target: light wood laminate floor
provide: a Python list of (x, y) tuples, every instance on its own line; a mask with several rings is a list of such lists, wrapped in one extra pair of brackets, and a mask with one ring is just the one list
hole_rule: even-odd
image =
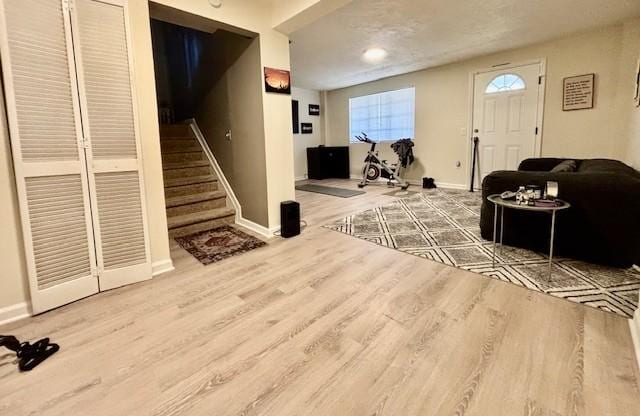
[[(365, 195), (347, 199), (303, 192), (296, 194), (309, 226), (299, 237), (287, 240), (275, 239), (266, 247), (205, 267), (173, 243), (172, 252), (176, 270), (147, 282), (107, 292), (28, 320), (0, 328), (0, 333), (14, 333), (23, 340), (49, 336), (61, 345), (61, 351), (31, 373), (19, 374), (9, 355), (0, 350), (0, 414), (5, 415), (323, 415), (572, 415), (640, 415), (639, 377), (626, 319), (385, 248), (320, 227), (328, 221), (393, 200), (385, 186), (369, 187)], [(326, 184), (355, 188), (355, 182), (335, 181)]]

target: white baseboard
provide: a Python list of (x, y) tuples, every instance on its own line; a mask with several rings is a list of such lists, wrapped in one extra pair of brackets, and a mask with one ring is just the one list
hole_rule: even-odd
[(307, 179), (307, 175), (306, 174), (302, 176), (295, 177), (295, 181), (302, 181)]
[(444, 183), (440, 182), (436, 182), (436, 184), (439, 188), (452, 189), (462, 190), (466, 190), (468, 189), (467, 185), (462, 184)]
[(157, 276), (164, 273), (169, 272), (174, 270), (174, 267), (171, 259), (164, 259), (166, 260), (162, 260), (152, 263), (152, 276)]
[(640, 308), (634, 312), (634, 319), (630, 320), (629, 321), (630, 328), (635, 350), (636, 357), (636, 361), (639, 368), (640, 368)]
[(236, 224), (265, 237), (270, 238), (274, 236), (275, 232), (277, 232), (280, 227), (276, 227), (268, 228), (247, 219), (242, 217), (236, 219)]
[[(463, 184), (457, 184), (440, 182), (436, 182), (436, 186), (440, 188), (464, 190), (468, 189), (467, 185)], [(410, 185), (415, 186), (422, 187), (422, 181), (413, 179), (405, 179)], [(362, 180), (362, 175), (356, 175), (352, 174), (349, 178), (356, 180)], [(377, 182), (386, 183), (388, 179), (382, 178), (378, 178)]]
[(0, 325), (6, 324), (22, 319), (27, 318), (31, 316), (31, 308), (30, 303), (26, 302), (21, 303), (2, 308), (0, 308)]

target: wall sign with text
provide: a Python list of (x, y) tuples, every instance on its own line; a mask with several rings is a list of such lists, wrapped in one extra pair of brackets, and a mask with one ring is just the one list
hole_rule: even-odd
[(320, 105), (313, 104), (309, 104), (309, 115), (314, 116), (320, 116)]
[(564, 78), (563, 83), (563, 111), (568, 111), (586, 109), (590, 109), (594, 107), (594, 94), (595, 74), (586, 74), (584, 75), (576, 76)]
[(312, 134), (313, 132), (313, 130), (312, 123), (301, 123), (301, 133), (304, 134)]

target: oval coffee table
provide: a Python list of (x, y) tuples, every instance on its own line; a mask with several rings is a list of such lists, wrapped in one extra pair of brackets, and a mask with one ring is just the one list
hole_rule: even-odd
[(487, 197), (488, 201), (494, 204), (493, 252), (493, 267), (495, 270), (497, 235), (498, 207), (500, 207), (501, 212), (500, 219), (501, 223), (500, 234), (500, 246), (502, 249), (503, 243), (504, 219), (504, 212), (505, 208), (525, 211), (542, 212), (551, 214), (551, 230), (549, 256), (549, 268), (548, 281), (552, 279), (553, 256), (555, 230), (556, 212), (567, 209), (571, 206), (568, 202), (556, 199), (557, 206), (532, 206), (519, 204), (514, 200), (506, 200), (501, 198), (500, 194), (494, 194)]

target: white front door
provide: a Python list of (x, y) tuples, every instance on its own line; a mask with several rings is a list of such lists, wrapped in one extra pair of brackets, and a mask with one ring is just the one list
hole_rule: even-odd
[(516, 170), (520, 162), (526, 158), (535, 157), (539, 150), (536, 145), (536, 140), (539, 133), (538, 118), (540, 97), (542, 93), (541, 76), (542, 70), (540, 62), (533, 64), (479, 73), (474, 75), (473, 136), (478, 138), (478, 148), (475, 186), (479, 187), (483, 178), (495, 170)]

